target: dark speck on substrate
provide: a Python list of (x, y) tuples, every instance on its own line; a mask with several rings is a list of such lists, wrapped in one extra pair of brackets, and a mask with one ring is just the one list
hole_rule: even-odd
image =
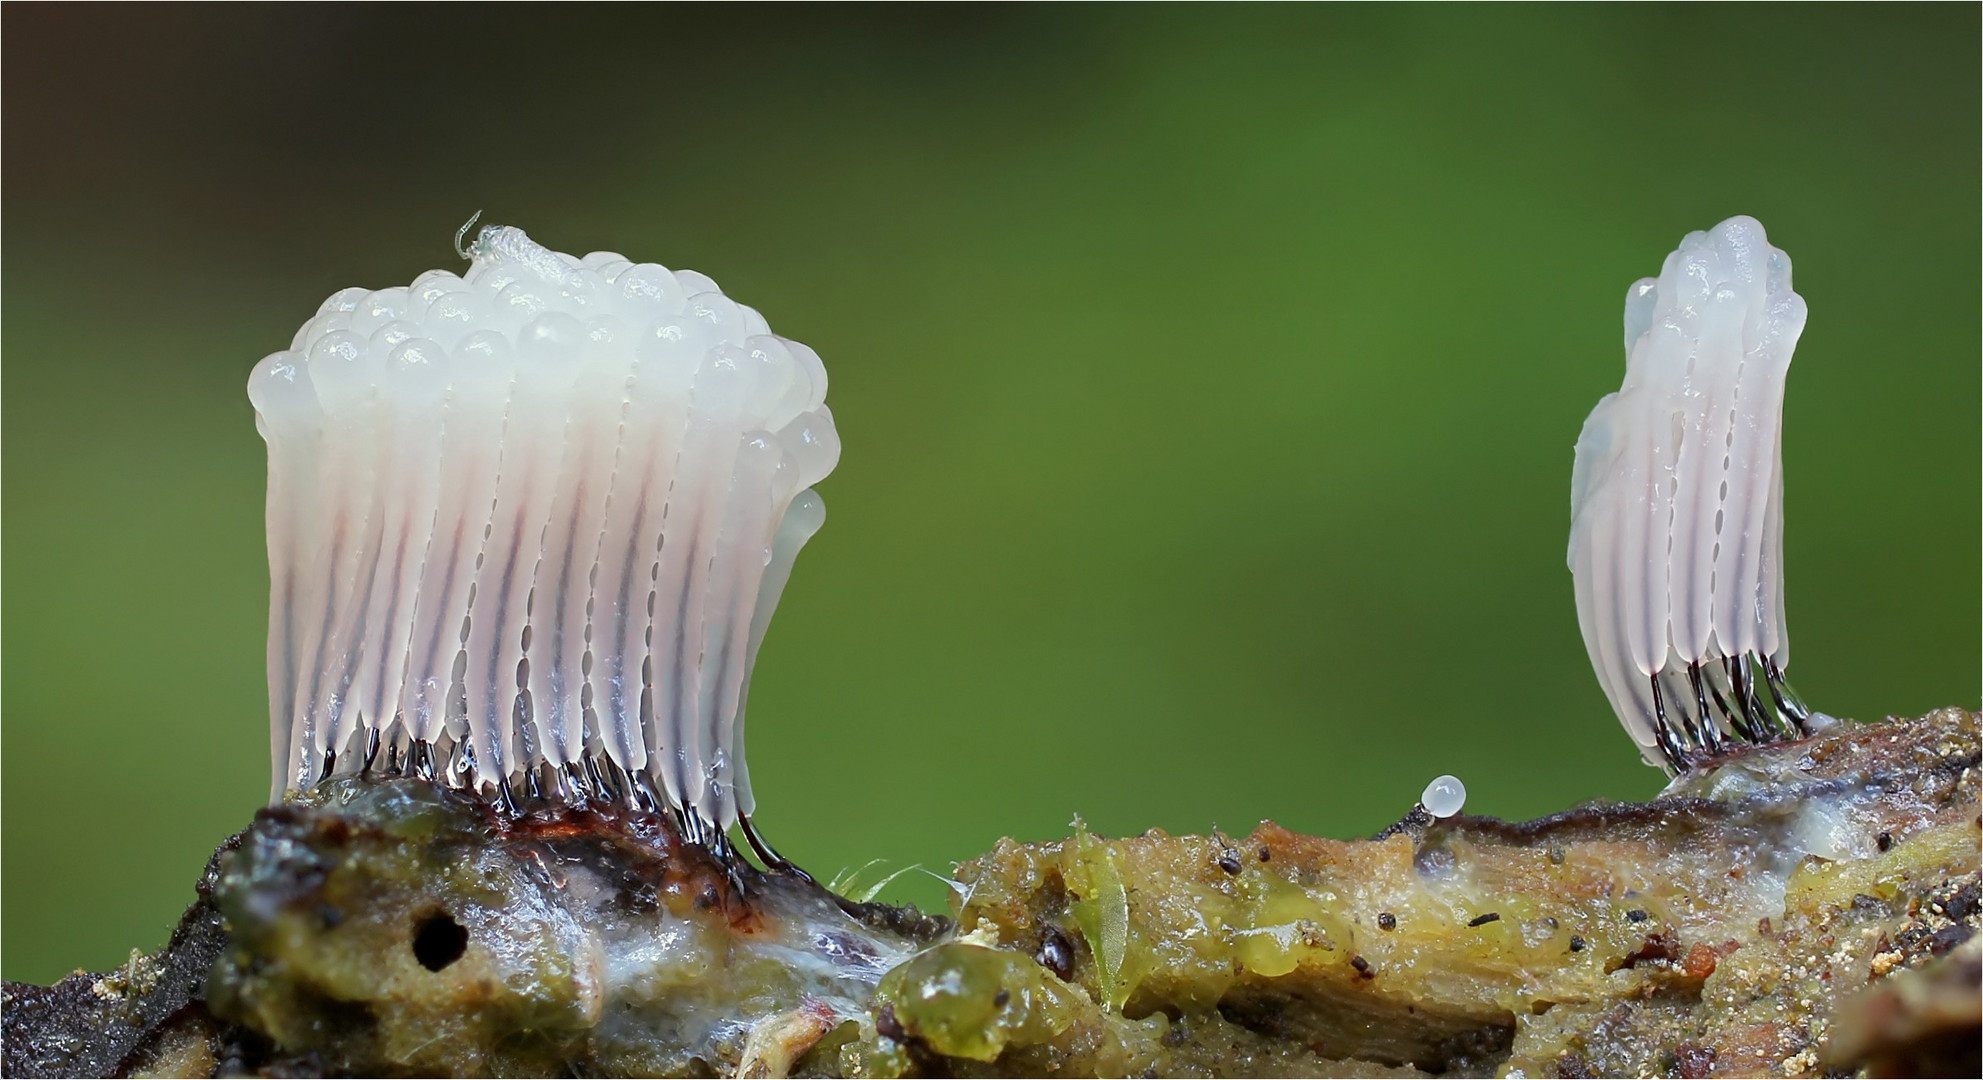
[(1073, 977), (1073, 946), (1071, 941), (1058, 927), (1048, 924), (1043, 934), (1041, 946), (1035, 955), (1037, 961), (1063, 981), (1071, 981)]

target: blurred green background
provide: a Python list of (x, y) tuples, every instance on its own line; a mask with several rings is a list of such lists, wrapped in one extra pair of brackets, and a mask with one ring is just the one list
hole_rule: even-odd
[[(1078, 811), (1100, 832), (1246, 830), (1264, 816), (1309, 833), (1366, 834), (1405, 811), (1434, 774), (1462, 774), (1473, 811), (1513, 818), (1655, 791), (1588, 671), (1564, 563), (1571, 448), (1585, 414), (1622, 376), (1621, 299), (1688, 232), (1748, 212), (1792, 255), (1812, 314), (1789, 386), (1785, 448), (1793, 680), (1815, 707), (1859, 718), (1979, 702), (1979, 11), (1974, 5), (1927, 7), (710, 9), (521, 7), (7, 8), (4, 41), (4, 975), (42, 981), (162, 944), (205, 859), (265, 798), (263, 458), (242, 383), (336, 287), (401, 283), (452, 258), (452, 231), (475, 208), (568, 252), (605, 248), (706, 272), (826, 358), (846, 456), (823, 487), (830, 523), (803, 555), (760, 665), (749, 724), (762, 825), (788, 855), (824, 874), (874, 858), (943, 871), (1001, 837), (1055, 838)], [(912, 873), (885, 895), (941, 903), (941, 885)]]

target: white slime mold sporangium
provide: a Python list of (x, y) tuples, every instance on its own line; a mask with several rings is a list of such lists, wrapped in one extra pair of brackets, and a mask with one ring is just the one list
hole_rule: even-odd
[(1429, 783), (1422, 794), (1420, 805), (1435, 818), (1447, 818), (1457, 815), (1463, 809), (1466, 797), (1465, 785), (1455, 776), (1448, 774), (1439, 776)]
[(1770, 244), (1755, 219), (1735, 216), (1707, 232), (1692, 232), (1666, 260), (1658, 278), (1640, 280), (1628, 290), (1623, 323), (1627, 362), (1622, 388), (1598, 402), (1575, 445), (1569, 561), (1584, 641), (1603, 689), (1647, 762), (1673, 771), (1737, 742), (1761, 742), (1800, 735), (1809, 717), (1782, 677), (1789, 658), (1782, 595), (1782, 484), (1780, 425), (1787, 371), (1807, 314), (1802, 298), (1792, 291), (1790, 258)]
[(430, 270), (405, 287), (335, 293), (284, 350), (258, 363), (248, 388), (268, 450), (267, 535), (272, 584), (268, 666), (276, 796), (360, 768), (428, 775), (499, 798), (617, 798), (676, 809), (697, 828), (725, 829), (753, 808), (742, 747), (750, 670), (798, 550), (823, 522), (823, 504), (812, 489), (839, 457), (823, 366), (812, 349), (772, 334), (759, 313), (728, 298), (707, 277), (601, 252), (579, 259), (543, 248), (515, 228), (489, 226), (467, 250), (466, 275)]

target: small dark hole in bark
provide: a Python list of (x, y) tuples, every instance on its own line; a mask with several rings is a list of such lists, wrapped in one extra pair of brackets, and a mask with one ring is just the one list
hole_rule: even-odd
[(416, 958), (428, 971), (439, 972), (452, 964), (464, 954), (468, 940), (468, 932), (446, 912), (431, 915), (421, 921), (415, 932), (412, 947)]

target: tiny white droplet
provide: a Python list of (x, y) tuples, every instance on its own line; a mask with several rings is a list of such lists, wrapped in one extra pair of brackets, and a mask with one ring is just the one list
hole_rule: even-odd
[(1441, 775), (1428, 784), (1421, 798), (1421, 806), (1436, 818), (1446, 818), (1458, 814), (1464, 806), (1466, 795), (1465, 785), (1456, 777), (1451, 775)]

